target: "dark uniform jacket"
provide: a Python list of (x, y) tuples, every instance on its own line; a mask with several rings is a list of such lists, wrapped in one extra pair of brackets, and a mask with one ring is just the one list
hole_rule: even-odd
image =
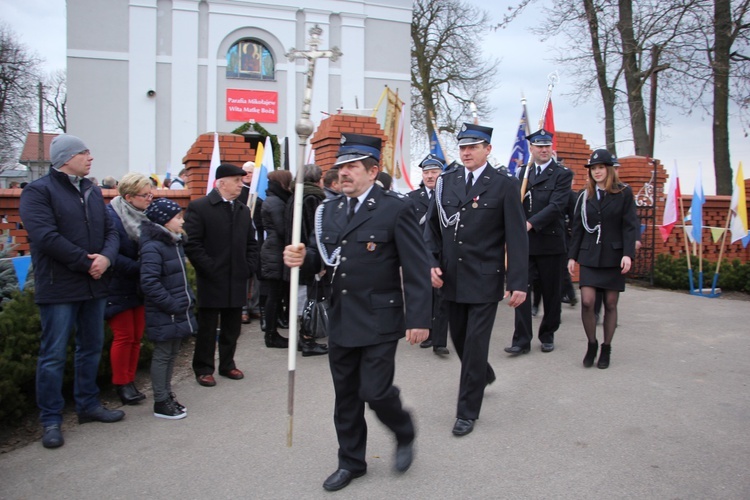
[(601, 201), (594, 197), (586, 200), (586, 208), (587, 222), (589, 228), (594, 228), (597, 224), (601, 224), (601, 235), (597, 244), (598, 231), (590, 233), (584, 228), (582, 220), (583, 199), (586, 195), (586, 190), (582, 191), (581, 196), (576, 206), (573, 222), (573, 234), (568, 257), (587, 267), (620, 267), (622, 257), (626, 255), (633, 259), (635, 258), (635, 245), (639, 233), (638, 228), (639, 224), (632, 189), (625, 185), (623, 190), (618, 193), (608, 193)]
[(246, 281), (251, 277), (258, 264), (258, 249), (252, 226), (249, 209), (246, 205), (236, 202), (231, 204), (224, 202), (218, 190), (214, 189), (205, 197), (192, 201), (186, 211), (184, 229), (188, 236), (184, 251), (196, 270), (199, 307), (212, 308), (233, 308), (245, 306), (247, 298)]
[[(571, 171), (552, 160), (538, 178), (533, 163), (530, 171), (526, 194), (523, 201), (524, 211), (527, 221), (534, 227), (528, 232), (529, 250), (529, 255), (544, 255), (565, 254), (567, 249), (564, 222), (564, 215), (568, 203), (573, 175)], [(519, 178), (524, 178), (526, 165), (519, 170)]]
[(101, 190), (85, 177), (80, 183), (81, 191), (77, 190), (70, 181), (68, 175), (51, 167), (49, 174), (29, 184), (22, 192), (20, 200), (20, 215), (29, 238), (35, 283), (34, 300), (38, 304), (66, 303), (107, 297), (112, 266), (98, 281), (87, 274), (93, 261), (86, 256), (97, 253), (107, 257), (113, 265), (118, 255), (119, 236), (107, 214)]
[(430, 204), (430, 199), (426, 187), (422, 186), (421, 187), (408, 193), (407, 196), (412, 199), (418, 222), (422, 225), (424, 224), (426, 215)]
[(195, 299), (187, 278), (182, 239), (176, 239), (163, 227), (150, 221), (144, 221), (141, 226), (141, 267), (140, 280), (145, 297), (145, 309), (146, 337), (153, 341), (163, 341), (185, 337), (197, 331), (197, 323), (193, 313)]
[(457, 225), (445, 227), (441, 224), (435, 197), (431, 203), (425, 230), (428, 247), (433, 256), (433, 267), (440, 267), (443, 272), (443, 285), (444, 299), (461, 303), (488, 303), (502, 300), (504, 291), (505, 263), (505, 246), (507, 242), (508, 252), (507, 289), (511, 291), (523, 291), (527, 290), (528, 242), (520, 196), (520, 184), (517, 179), (493, 168), (488, 164), (467, 195), (465, 191), (466, 182), (464, 167), (456, 167), (441, 174), (442, 187), (441, 202), (448, 218), (459, 212), (461, 218)]
[[(411, 201), (402, 195), (373, 186), (364, 203), (359, 208), (351, 221), (347, 222), (347, 198), (343, 196), (325, 200), (320, 208), (323, 212), (320, 240), (329, 255), (341, 247), (341, 260), (338, 269), (328, 268), (326, 274), (332, 278), (331, 308), (329, 312), (329, 342), (344, 347), (359, 347), (394, 341), (404, 336), (407, 329), (431, 327), (431, 288), (429, 263), (422, 235), (414, 215)], [(319, 270), (323, 264), (317, 245), (317, 234), (307, 248), (305, 266), (313, 266), (312, 270)]]

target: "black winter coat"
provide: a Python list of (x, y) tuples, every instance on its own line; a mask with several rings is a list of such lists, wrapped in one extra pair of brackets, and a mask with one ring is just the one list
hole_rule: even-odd
[[(322, 188), (316, 184), (309, 182), (305, 182), (303, 192), (302, 213), (300, 242), (307, 246), (309, 242), (314, 236), (315, 215), (317, 208), (326, 197)], [(286, 204), (285, 213), (285, 245), (292, 244), (292, 235), (294, 204), (294, 191)], [(313, 285), (315, 273), (302, 268), (300, 271), (300, 284), (307, 285)], [(284, 281), (290, 281), (290, 269), (284, 266)]]
[(66, 303), (107, 297), (111, 266), (101, 279), (95, 280), (88, 273), (93, 261), (86, 256), (94, 253), (106, 256), (112, 264), (117, 257), (119, 241), (118, 233), (107, 216), (101, 190), (86, 178), (82, 179), (80, 192), (72, 185), (67, 174), (51, 168), (48, 174), (29, 184), (22, 192), (20, 200), (20, 215), (28, 234), (35, 280), (35, 302), (39, 304)]
[(175, 240), (169, 232), (161, 226), (148, 221), (141, 225), (141, 263), (140, 282), (145, 298), (146, 336), (153, 341), (164, 341), (185, 337), (197, 331), (197, 323), (193, 313), (195, 298), (187, 279), (182, 239)]
[(286, 202), (292, 194), (283, 190), (278, 183), (270, 181), (267, 196), (262, 205), (262, 219), (266, 237), (260, 252), (261, 268), (261, 280), (282, 280), (284, 276), (283, 249), (286, 240), (285, 217)]
[(143, 300), (140, 288), (140, 276), (139, 243), (131, 239), (127, 233), (119, 216), (112, 206), (107, 205), (107, 214), (118, 232), (120, 240), (119, 252), (112, 266), (113, 270), (105, 312), (105, 319), (109, 319), (122, 312), (143, 305)]
[(249, 208), (241, 203), (226, 204), (215, 188), (206, 196), (190, 202), (186, 212), (184, 229), (188, 236), (185, 246), (185, 253), (196, 270), (198, 299), (201, 307), (210, 308), (238, 308), (244, 306), (247, 300), (247, 281), (253, 274), (258, 262), (258, 249), (252, 225)]

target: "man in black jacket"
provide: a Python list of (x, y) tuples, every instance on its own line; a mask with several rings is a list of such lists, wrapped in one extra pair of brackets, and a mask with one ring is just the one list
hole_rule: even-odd
[[(564, 224), (564, 213), (567, 207), (573, 174), (565, 167), (557, 164), (552, 157), (552, 134), (542, 129), (527, 136), (533, 161), (528, 176), (528, 186), (523, 202), (529, 246), (528, 281), (530, 287), (535, 278), (540, 281), (544, 313), (538, 332), (542, 352), (550, 352), (554, 350), (554, 335), (560, 325), (561, 309), (562, 263), (566, 257), (566, 232)], [(528, 353), (533, 338), (532, 323), (532, 304), (529, 298), (515, 312), (515, 330), (511, 346), (504, 348), (506, 352), (515, 355)], [(519, 170), (519, 177), (524, 178), (526, 166)]]
[[(419, 189), (414, 190), (407, 194), (413, 201), (415, 210), (420, 226), (424, 227), (429, 206), (432, 199), (437, 180), (446, 165), (437, 155), (429, 154), (419, 165), (422, 170), (422, 184)], [(423, 348), (432, 347), (435, 354), (442, 355), (450, 354), (447, 348), (448, 318), (447, 304), (442, 299), (442, 291), (438, 288), (433, 288), (433, 308), (432, 325), (429, 338), (419, 345)]]
[(433, 257), (432, 286), (443, 289), (443, 299), (448, 302), (450, 333), (456, 351), (461, 360), (460, 387), (453, 435), (462, 436), (471, 433), (480, 412), (485, 386), (495, 381), (495, 374), (488, 362), (489, 343), (499, 301), (504, 298), (506, 243), (508, 259), (507, 288), (510, 307), (516, 307), (526, 300), (528, 249), (518, 181), (503, 170), (493, 168), (487, 160), (491, 150), (491, 128), (465, 123), (458, 135), (460, 156), (464, 166), (456, 166), (443, 173), (437, 183), (435, 199), (430, 208), (425, 235)]
[(397, 443), (395, 467), (398, 472), (406, 471), (412, 462), (415, 431), (411, 416), (402, 406), (399, 389), (393, 385), (397, 343), (404, 335), (412, 345), (428, 338), (431, 299), (427, 253), (409, 198), (374, 185), (379, 168), (381, 138), (344, 133), (336, 164), (343, 195), (326, 201), (320, 206), (313, 240), (306, 246), (286, 246), (283, 259), (288, 267), (301, 266), (318, 271), (324, 264), (331, 279), (332, 294), (329, 315), (329, 361), (335, 392), (334, 420), (339, 444), (338, 469), (325, 480), (323, 487), (331, 492), (346, 487), (350, 481), (367, 473), (366, 450), (367, 426), (364, 413), (366, 402), (377, 416), (395, 435)]
[(49, 174), (29, 184), (22, 192), (20, 202), (20, 216), (28, 233), (35, 278), (35, 302), (39, 305), (42, 328), (36, 380), (36, 398), (44, 431), (42, 443), (45, 448), (57, 448), (64, 444), (61, 428), (63, 410), (65, 403), (62, 393), (63, 378), (69, 337), (75, 326), (75, 385), (74, 398), (80, 423), (95, 421), (114, 422), (124, 418), (124, 411), (102, 408), (96, 381), (104, 339), (103, 325), (109, 278), (108, 270), (118, 255), (119, 236), (112, 222), (107, 216), (101, 190), (88, 179), (93, 159), (87, 146), (77, 137), (63, 133), (52, 140), (50, 148), (51, 166)]
[(249, 207), (236, 201), (242, 190), (242, 178), (246, 173), (240, 168), (231, 164), (223, 164), (217, 167), (215, 188), (206, 196), (190, 202), (186, 211), (184, 229), (188, 236), (184, 251), (196, 270), (198, 303), (198, 329), (193, 360), (193, 369), (199, 384), (208, 387), (217, 385), (213, 375), (215, 368), (216, 331), (220, 316), (219, 353), (219, 375), (236, 380), (241, 379), (245, 376), (235, 365), (234, 356), (241, 327), (241, 313), (247, 299), (247, 280), (251, 277), (258, 264), (258, 248), (252, 225)]

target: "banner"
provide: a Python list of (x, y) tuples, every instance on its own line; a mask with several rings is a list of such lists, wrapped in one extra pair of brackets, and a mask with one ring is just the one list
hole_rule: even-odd
[(278, 93), (271, 91), (250, 90), (236, 89), (226, 89), (226, 121), (248, 122), (252, 120), (259, 123), (278, 123)]

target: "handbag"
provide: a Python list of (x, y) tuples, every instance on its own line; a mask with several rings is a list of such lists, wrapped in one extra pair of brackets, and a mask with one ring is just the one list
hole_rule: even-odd
[(302, 327), (304, 335), (314, 338), (322, 338), (328, 336), (328, 313), (329, 303), (326, 297), (318, 299), (318, 293), (320, 277), (316, 275), (313, 297), (308, 299), (306, 304), (302, 312)]

